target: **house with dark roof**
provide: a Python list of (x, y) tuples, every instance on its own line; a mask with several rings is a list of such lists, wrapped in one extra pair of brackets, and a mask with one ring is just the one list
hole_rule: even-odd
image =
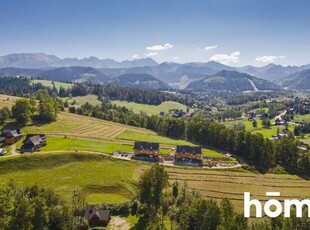
[(41, 147), (46, 146), (46, 135), (44, 134), (27, 134), (27, 135), (24, 141), (23, 142), (23, 146), (22, 144), (21, 151), (22, 153), (27, 152), (33, 152), (39, 150)]
[(202, 164), (202, 152), (201, 147), (195, 146), (177, 146), (175, 154), (175, 163), (189, 163)]
[(88, 223), (91, 228), (96, 227), (106, 227), (108, 224), (110, 220), (111, 216), (111, 212), (108, 210), (89, 209), (88, 209), (85, 212), (84, 217), (88, 222)]
[(3, 137), (4, 141), (5, 144), (10, 145), (15, 143), (21, 139), (23, 135), (22, 134), (21, 130), (19, 129), (4, 129), (2, 130), (2, 134), (1, 136)]
[(134, 145), (134, 155), (137, 157), (141, 157), (156, 158), (156, 157), (158, 158), (160, 154), (160, 148), (159, 143), (144, 142), (140, 142), (136, 141)]

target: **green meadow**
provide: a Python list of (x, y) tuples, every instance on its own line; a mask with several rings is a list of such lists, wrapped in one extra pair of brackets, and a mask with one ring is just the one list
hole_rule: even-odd
[(182, 110), (186, 112), (187, 108), (187, 106), (177, 102), (172, 101), (168, 101), (164, 102), (159, 105), (155, 106), (156, 105), (148, 105), (135, 103), (131, 102), (119, 101), (112, 101), (113, 104), (115, 104), (119, 106), (123, 106), (131, 110), (136, 113), (138, 113), (143, 112), (149, 115), (159, 115), (160, 112), (164, 112), (166, 114), (168, 113), (170, 109), (175, 109)]
[(0, 158), (0, 174), (1, 172), (0, 184), (7, 183), (12, 180), (19, 185), (27, 186), (36, 184), (43, 187), (53, 189), (66, 199), (70, 200), (74, 190), (80, 190), (85, 196), (90, 203), (97, 203), (111, 202), (115, 203), (128, 201), (134, 191), (132, 183), (135, 169), (139, 167), (140, 163), (116, 160), (112, 158), (95, 154), (69, 153), (59, 153), (47, 154), (38, 153), (6, 158)]

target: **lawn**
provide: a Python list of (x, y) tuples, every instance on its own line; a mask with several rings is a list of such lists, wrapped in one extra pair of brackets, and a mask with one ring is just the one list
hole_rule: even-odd
[(164, 112), (166, 114), (168, 113), (170, 109), (175, 109), (182, 110), (186, 112), (187, 108), (187, 106), (177, 102), (172, 101), (168, 101), (164, 102), (161, 104), (156, 106), (152, 105), (139, 104), (137, 103), (121, 101), (112, 101), (112, 103), (117, 105), (119, 106), (123, 106), (127, 108), (132, 110), (133, 112), (138, 113), (143, 112), (149, 115), (159, 115), (160, 112)]
[[(53, 82), (49, 80), (41, 80), (35, 79), (37, 80), (32, 80), (32, 82), (33, 84), (40, 83), (44, 86), (47, 87), (51, 87), (52, 89), (53, 85)], [(62, 87), (66, 89), (70, 88), (74, 84), (60, 82), (54, 81), (55, 87), (56, 87), (58, 91), (59, 90), (61, 86)]]
[[(76, 150), (89, 151), (105, 153), (111, 154), (116, 151), (121, 151), (132, 152), (133, 150), (133, 146), (131, 145), (126, 145), (110, 142), (95, 141), (83, 139), (68, 138), (58, 137), (49, 136), (47, 140), (47, 146), (41, 148), (40, 151), (46, 152), (47, 151), (71, 150)], [(21, 143), (20, 141), (17, 146), (20, 147)]]

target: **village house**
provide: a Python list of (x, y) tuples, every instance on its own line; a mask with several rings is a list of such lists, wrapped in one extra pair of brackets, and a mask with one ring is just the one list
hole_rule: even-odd
[(5, 144), (10, 145), (11, 145), (19, 141), (22, 137), (23, 136), (21, 130), (19, 129), (3, 129), (2, 132), (2, 140)]
[(201, 147), (193, 146), (177, 146), (175, 156), (175, 164), (179, 164), (198, 165), (202, 165), (202, 152)]
[(255, 113), (251, 112), (249, 113), (247, 113), (247, 118), (250, 122), (251, 121), (255, 118)]
[(22, 144), (21, 151), (22, 153), (27, 152), (33, 152), (39, 150), (41, 147), (46, 146), (46, 135), (44, 134), (27, 134), (27, 135), (24, 141), (23, 142), (23, 146)]
[(303, 143), (305, 142), (300, 142), (299, 144), (299, 148), (303, 150), (309, 151), (310, 149), (309, 144)]
[(281, 119), (277, 118), (273, 124), (274, 125), (278, 125), (276, 126), (281, 125), (282, 125), (282, 126), (286, 124), (286, 121), (283, 119)]
[(84, 217), (88, 222), (88, 223), (91, 228), (96, 227), (106, 227), (108, 224), (110, 220), (111, 216), (111, 212), (108, 210), (107, 210), (88, 209), (85, 212)]
[(171, 109), (169, 110), (169, 114), (171, 117), (178, 118), (179, 118), (185, 115), (186, 113), (182, 110), (175, 109)]
[(271, 139), (272, 141), (276, 141), (281, 139), (284, 138), (288, 138), (288, 134), (289, 130), (283, 129), (277, 134), (273, 135)]
[(134, 145), (134, 155), (135, 157), (146, 158), (158, 158), (160, 154), (160, 150), (159, 143), (141, 142), (136, 141)]
[(7, 154), (7, 150), (4, 148), (0, 148), (0, 156)]

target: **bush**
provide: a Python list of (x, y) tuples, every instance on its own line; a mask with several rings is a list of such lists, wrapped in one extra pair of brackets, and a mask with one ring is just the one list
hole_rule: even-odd
[(69, 112), (72, 113), (76, 113), (76, 109), (73, 105), (72, 107), (69, 107)]

